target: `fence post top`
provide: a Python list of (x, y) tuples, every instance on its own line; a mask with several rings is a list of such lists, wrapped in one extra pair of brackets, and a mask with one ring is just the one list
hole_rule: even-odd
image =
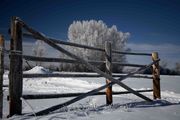
[(158, 54), (158, 52), (152, 52), (152, 54)]
[(4, 46), (4, 37), (1, 33), (0, 35), (0, 45), (1, 47)]
[(3, 39), (4, 37), (4, 35), (0, 34), (0, 39)]
[(159, 57), (158, 52), (153, 52), (152, 54), (152, 58), (153, 60), (157, 60)]
[(16, 16), (12, 16), (12, 19), (15, 20), (19, 19), (20, 18)]
[(105, 46), (111, 46), (113, 44), (109, 41), (105, 41)]

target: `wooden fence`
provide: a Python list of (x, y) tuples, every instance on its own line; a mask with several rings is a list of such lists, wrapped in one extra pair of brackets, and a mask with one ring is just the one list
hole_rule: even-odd
[[(9, 85), (9, 116), (16, 114), (22, 114), (22, 102), (20, 98), (22, 97), (25, 99), (44, 99), (49, 98), (72, 97), (76, 97), (68, 101), (60, 104), (59, 104), (38, 112), (36, 112), (36, 115), (42, 115), (47, 114), (53, 111), (69, 105), (82, 99), (88, 96), (97, 95), (106, 95), (106, 101), (107, 105), (113, 104), (113, 99), (112, 94), (124, 94), (131, 93), (147, 101), (151, 102), (153, 100), (139, 93), (141, 92), (146, 92), (153, 91), (154, 100), (161, 97), (160, 92), (160, 82), (159, 63), (160, 59), (158, 58), (158, 54), (159, 53), (155, 52), (151, 54), (147, 53), (120, 52), (111, 48), (111, 43), (107, 42), (105, 44), (105, 49), (92, 47), (93, 46), (88, 46), (64, 41), (50, 38), (43, 35), (41, 33), (30, 27), (23, 21), (17, 17), (13, 17), (11, 21), (11, 35), (10, 50), (5, 50), (3, 44), (1, 37), (0, 40), (0, 44), (2, 49), (0, 53), (1, 57), (0, 68), (0, 77), (1, 81), (0, 86), (2, 89), (3, 64), (3, 55), (4, 51), (8, 52), (10, 56), (10, 62)], [(86, 93), (65, 93), (61, 94), (31, 95), (22, 95), (23, 78), (31, 78), (33, 77), (102, 77), (106, 78), (106, 84), (100, 87), (90, 91)], [(60, 73), (56, 74), (23, 74), (22, 69), (23, 59), (30, 61), (53, 62), (77, 63), (86, 65), (89, 69), (95, 72), (97, 74), (64, 74)], [(37, 57), (33, 56), (23, 55), (22, 44), (22, 37), (29, 37), (44, 41), (46, 43), (50, 46), (72, 58), (72, 59), (57, 58)], [(105, 53), (105, 61), (87, 61), (62, 48), (61, 46), (58, 46), (58, 44), (87, 49), (100, 51)], [(117, 62), (112, 62), (112, 54), (136, 55), (148, 56), (152, 56), (152, 63), (147, 65), (131, 64), (124, 64)], [(153, 90), (144, 90), (136, 91), (129, 87), (120, 81), (127, 79), (128, 77), (145, 78), (149, 79), (153, 79)], [(112, 65), (139, 67), (136, 71), (123, 75), (112, 74)], [(153, 76), (152, 77), (141, 75), (134, 75), (151, 67), (153, 68), (152, 72)], [(112, 92), (112, 85), (117, 84), (128, 91), (122, 92)], [(102, 71), (95, 66), (97, 64), (105, 64), (105, 72)], [(106, 92), (98, 92), (101, 90), (105, 89), (106, 87)], [(28, 33), (23, 31), (24, 28)], [(120, 77), (116, 80), (115, 77)], [(2, 93), (0, 99), (2, 100)]]

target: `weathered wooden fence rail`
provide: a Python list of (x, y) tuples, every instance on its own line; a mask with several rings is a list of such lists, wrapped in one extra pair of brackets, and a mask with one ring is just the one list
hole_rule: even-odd
[[(26, 55), (22, 55), (22, 56), (25, 60), (32, 61), (47, 62), (59, 62), (64, 63), (62, 62), (67, 63), (75, 63), (84, 64), (79, 61), (70, 59), (58, 58), (54, 58), (42, 57), (38, 57)], [(113, 65), (117, 66), (116, 65), (122, 66), (137, 67), (144, 67), (147, 65), (132, 64), (123, 63), (117, 62), (112, 62), (112, 66)], [(105, 64), (107, 62), (103, 61), (87, 61), (88, 63), (95, 64), (99, 64), (97, 65), (101, 64)]]
[[(23, 95), (21, 96), (25, 99), (31, 99), (29, 100), (34, 99), (44, 99), (57, 98), (72, 97), (76, 97), (85, 93), (65, 93), (63, 94), (31, 94)], [(112, 92), (113, 95), (128, 94), (132, 92), (127, 91), (123, 91), (121, 92)], [(106, 95), (106, 92), (98, 92), (96, 93), (88, 96), (102, 95)], [(150, 92), (154, 91), (151, 89), (149, 90), (137, 90), (137, 92)]]
[[(92, 73), (94, 74), (87, 74), (83, 73), (85, 74), (75, 73), (58, 73), (50, 74), (52, 73), (48, 74), (34, 74), (24, 73), (23, 76), (23, 78), (36, 78), (40, 77), (38, 78), (49, 77), (103, 77), (100, 75)], [(134, 76), (130, 76), (130, 78), (141, 78), (152, 79), (154, 78), (146, 75), (132, 75)], [(124, 77), (125, 75), (116, 74), (112, 74), (112, 77)]]
[[(154, 99), (160, 98), (160, 86), (159, 59), (157, 53), (148, 54), (150, 53), (143, 53), (123, 52), (112, 50), (110, 42), (105, 42), (105, 49), (73, 43), (46, 37), (40, 33), (31, 28), (21, 20), (17, 17), (13, 17), (11, 23), (11, 47), (9, 51), (5, 51), (10, 54), (10, 69), (9, 80), (10, 78), (9, 87), (9, 116), (16, 114), (22, 114), (22, 102), (20, 98), (22, 97), (25, 99), (44, 99), (49, 98), (72, 97), (76, 97), (68, 101), (51, 107), (41, 111), (37, 112), (36, 115), (43, 115), (63, 107), (67, 106), (88, 96), (97, 95), (106, 95), (106, 101), (107, 105), (111, 104), (113, 103), (113, 99), (112, 95), (121, 94), (126, 94), (131, 93), (143, 99), (148, 101), (152, 101), (151, 99), (139, 93), (142, 92), (148, 92), (153, 91)], [(85, 93), (67, 93), (59, 94), (53, 95), (55, 94), (37, 95), (23, 95), (22, 92), (23, 78), (32, 78), (35, 77), (102, 77), (106, 78), (106, 84), (100, 87)], [(97, 74), (88, 74), (84, 73), (82, 74), (73, 73), (69, 74), (67, 73), (47, 74), (27, 74), (22, 72), (22, 60), (24, 59), (30, 61), (53, 62), (57, 62), (74, 63), (83, 64)], [(72, 58), (72, 59), (57, 58), (37, 57), (33, 56), (23, 55), (22, 44), (22, 36), (27, 37), (33, 38), (44, 41), (46, 43), (50, 46)], [(65, 45), (82, 48), (93, 50), (97, 50), (105, 53), (105, 61), (87, 61), (79, 57), (64, 49), (57, 44)], [(116, 62), (112, 61), (112, 54), (135, 55), (148, 56), (152, 56), (152, 63), (147, 65), (131, 64)], [(123, 83), (121, 81), (129, 77), (153, 79), (153, 90), (140, 90), (136, 91), (132, 89)], [(141, 67), (133, 72), (126, 74), (121, 75), (112, 73), (112, 67), (117, 65), (120, 66)], [(144, 70), (153, 67), (153, 77), (144, 75), (134, 75), (141, 72)], [(112, 85), (117, 84), (127, 90), (123, 92), (116, 92), (112, 91)], [(93, 65), (101, 65), (99, 64), (105, 65), (106, 70), (102, 71)], [(29, 32), (27, 33), (22, 32), (22, 28)], [(98, 92), (101, 90), (105, 89), (106, 87), (106, 92)]]

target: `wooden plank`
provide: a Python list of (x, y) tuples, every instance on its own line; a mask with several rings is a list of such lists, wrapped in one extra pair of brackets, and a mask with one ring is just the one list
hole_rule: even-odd
[(3, 87), (9, 87), (9, 85), (3, 85)]
[[(133, 75), (128, 78), (141, 78), (152, 79), (152, 77), (151, 76), (143, 75)], [(114, 74), (111, 76), (116, 77), (124, 77), (126, 75), (120, 75)]]
[(24, 78), (35, 78), (50, 77), (103, 77), (101, 75), (95, 74), (68, 74), (64, 73), (50, 74), (25, 74), (24, 72), (23, 77)]
[[(75, 47), (83, 48), (87, 49), (100, 51), (105, 52), (105, 50), (101, 48), (98, 48), (90, 46), (78, 44), (77, 43), (67, 42), (62, 40), (51, 38), (47, 38), (57, 44), (67, 45)], [(112, 50), (112, 53), (120, 54), (129, 55), (138, 55), (147, 56), (151, 56), (151, 54), (149, 53), (140, 53), (126, 52), (121, 52), (116, 50)], [(41, 40), (42, 38), (38, 36), (35, 36), (29, 33), (23, 33), (23, 36), (30, 38), (33, 38)]]
[[(2, 49), (1, 51), (0, 49), (0, 118), (4, 117), (3, 116), (3, 81), (4, 67), (4, 53)], [(0, 35), (0, 47), (3, 49), (4, 49), (4, 36), (2, 35)]]
[[(22, 95), (22, 56), (17, 56), (19, 55), (13, 54), (11, 51), (10, 56), (10, 63), (9, 84), (9, 93), (10, 97), (9, 106), (9, 116), (12, 116), (16, 114), (20, 115), (22, 112), (22, 100), (21, 102), (20, 98)], [(22, 34), (21, 25), (16, 19), (18, 18), (14, 17), (13, 16), (11, 23), (11, 45), (10, 43), (11, 50), (23, 51), (22, 50)]]
[[(30, 61), (34, 61), (49, 62), (58, 62), (73, 63), (77, 63), (81, 64), (82, 63), (76, 60), (70, 59), (58, 58), (54, 58), (42, 57), (38, 57), (26, 55), (22, 55), (22, 57), (26, 60)], [(103, 61), (87, 61), (92, 64), (97, 64), (97, 65), (106, 63)]]
[[(48, 62), (59, 62), (72, 63), (76, 63), (83, 64), (81, 62), (76, 60), (70, 59), (58, 58), (54, 58), (42, 57), (38, 57), (26, 55), (22, 55), (22, 56), (25, 60), (32, 61)], [(145, 65), (133, 64), (124, 63), (116, 62), (112, 62), (112, 64), (116, 66), (117, 65), (122, 66), (137, 67), (145, 67)], [(104, 62), (106, 61), (86, 61), (92, 64), (98, 64), (96, 65), (102, 64), (106, 63)]]
[[(152, 71), (153, 77), (153, 95), (154, 99), (158, 99), (156, 98), (160, 99), (161, 97), (160, 82), (160, 71), (159, 62), (157, 62), (157, 63), (152, 65), (153, 69)], [(153, 52), (152, 55), (152, 60), (154, 61), (158, 59), (159, 59), (158, 54), (157, 52)]]
[[(105, 71), (108, 75), (112, 76), (112, 56), (111, 43), (106, 41), (105, 44), (105, 60), (106, 62), (105, 67)], [(106, 103), (107, 105), (111, 105), (113, 103), (112, 90), (112, 86), (108, 86), (106, 89)], [(110, 83), (111, 81), (108, 79), (106, 79), (106, 84)]]
[[(59, 73), (45, 74), (32, 74), (24, 73), (23, 76), (23, 78), (36, 78), (51, 77), (104, 77), (100, 75), (95, 73), (93, 75), (92, 73), (90, 74), (86, 73), (88, 74), (84, 73), (83, 74), (81, 73)], [(154, 79), (152, 77), (145, 75), (132, 75), (134, 76), (130, 76), (130, 78), (139, 78)], [(112, 77), (123, 77), (126, 75), (112, 74)]]
[(136, 52), (138, 53), (130, 52), (121, 52), (116, 50), (112, 50), (112, 52), (118, 54), (131, 55), (136, 55), (141, 56), (139, 55), (144, 56), (151, 56), (151, 54), (149, 53), (140, 53)]
[[(32, 94), (22, 95), (23, 98), (28, 100), (39, 99), (44, 99), (59, 98), (72, 97), (76, 97), (85, 93), (62, 93), (60, 94)], [(126, 94), (130, 94), (131, 92), (126, 91), (123, 91), (119, 92), (114, 92), (111, 94), (115, 95)], [(98, 92), (96, 93), (88, 96), (104, 95), (106, 95), (106, 92)], [(152, 90), (137, 90), (137, 92), (151, 92), (154, 90), (150, 89)]]
[(123, 63), (117, 62), (112, 62), (113, 66), (118, 66), (116, 65), (121, 66), (136, 67), (145, 67), (147, 65), (134, 64)]

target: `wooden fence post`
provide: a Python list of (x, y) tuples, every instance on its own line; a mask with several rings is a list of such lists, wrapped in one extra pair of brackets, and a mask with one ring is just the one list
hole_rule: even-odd
[[(153, 82), (153, 95), (154, 99), (158, 99), (156, 98), (160, 99), (161, 98), (161, 94), (160, 90), (161, 92), (160, 87), (160, 71), (159, 62), (158, 62), (152, 65)], [(152, 55), (152, 60), (154, 61), (158, 59), (159, 59), (158, 54), (157, 52), (153, 52)]]
[[(14, 17), (13, 16), (11, 23), (11, 40), (10, 47), (11, 51), (10, 58), (10, 64), (9, 87), (9, 97), (10, 95), (9, 102), (9, 116), (11, 116), (17, 114), (19, 115), (22, 114), (22, 102), (20, 98), (22, 95), (22, 61), (22, 56), (16, 54), (15, 52), (17, 51), (22, 51), (22, 27), (20, 23), (16, 20), (18, 18)], [(17, 53), (20, 54), (21, 54), (21, 52)], [(12, 52), (13, 50), (14, 52)]]
[(4, 45), (4, 39), (3, 35), (0, 35), (0, 48), (1, 46), (0, 55), (0, 120), (3, 116), (3, 81), (4, 67), (4, 55), (3, 51)]
[[(105, 57), (106, 65), (105, 63), (106, 68), (105, 66), (105, 72), (110, 75), (112, 75), (112, 54), (111, 43), (106, 41), (105, 44)], [(112, 86), (110, 86), (106, 88), (106, 104), (108, 105), (112, 104), (113, 101), (112, 96)], [(106, 80), (106, 84), (109, 84), (111, 81), (107, 79)]]

